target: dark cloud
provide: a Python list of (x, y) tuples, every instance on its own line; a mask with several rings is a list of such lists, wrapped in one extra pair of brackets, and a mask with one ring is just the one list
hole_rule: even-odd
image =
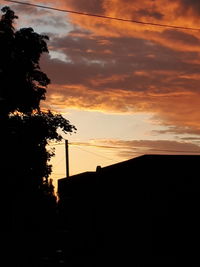
[(154, 18), (159, 20), (163, 20), (161, 19), (165, 16), (163, 14), (157, 11), (151, 11), (147, 9), (140, 9), (137, 11), (137, 15), (140, 17), (145, 17)]
[(181, 16), (181, 12), (183, 14), (187, 14), (191, 12), (195, 15), (200, 15), (200, 1), (198, 0), (178, 0), (180, 5), (179, 4), (179, 9), (177, 11)]
[(192, 53), (175, 52), (173, 50), (154, 43), (149, 43), (142, 39), (134, 38), (110, 38), (104, 39), (98, 38), (94, 38), (89, 34), (82, 34), (82, 36), (70, 35), (60, 38), (53, 38), (50, 43), (51, 49), (62, 53), (67, 56), (68, 61), (64, 62), (56, 59), (45, 58), (42, 63), (43, 67), (52, 78), (52, 82), (58, 84), (81, 84), (97, 90), (114, 89), (118, 89), (136, 91), (153, 91), (154, 94), (175, 92), (178, 88), (186, 91), (190, 85), (190, 90), (194, 90), (198, 87), (199, 79), (189, 79), (190, 74), (199, 73), (200, 64), (191, 64), (183, 61), (184, 57), (196, 59), (196, 54)]
[(101, 14), (105, 12), (104, 11), (103, 5), (104, 1), (102, 0), (82, 0), (76, 1), (72, 0), (68, 0), (66, 4), (68, 5), (66, 6), (71, 6), (73, 9), (74, 10), (82, 12), (91, 13)]
[(176, 30), (165, 30), (163, 34), (163, 37), (172, 41), (175, 43), (179, 42), (179, 43), (188, 45), (193, 47), (194, 46), (199, 46), (200, 48), (200, 39), (188, 32), (183, 32)]

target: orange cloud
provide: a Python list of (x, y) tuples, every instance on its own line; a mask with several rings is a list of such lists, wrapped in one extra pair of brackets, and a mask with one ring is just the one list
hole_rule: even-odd
[(167, 132), (180, 133), (200, 134), (200, 119), (199, 115), (200, 97), (199, 93), (180, 92), (163, 95), (141, 92), (131, 92), (120, 90), (106, 90), (105, 92), (92, 90), (88, 88), (84, 87), (61, 86), (55, 85), (55, 88), (50, 89), (47, 97), (48, 99), (47, 103), (51, 106), (58, 109), (63, 110), (66, 108), (73, 108), (106, 112), (123, 113), (146, 112), (155, 114), (152, 122), (159, 123), (168, 127)]
[[(116, 17), (146, 22), (161, 24), (174, 25), (182, 27), (189, 27), (197, 28), (199, 19), (197, 9), (198, 5), (196, 1), (187, 1), (181, 0), (171, 1), (167, 0), (157, 1), (144, 1), (138, 0), (134, 1), (116, 0), (87, 1), (83, 0), (81, 1), (63, 1), (62, 7), (68, 9), (77, 10), (81, 12), (91, 13), (113, 17)], [(94, 35), (103, 36), (116, 37), (125, 36), (142, 38), (161, 43), (161, 44), (175, 49), (190, 50), (195, 50), (199, 51), (199, 33), (196, 31), (189, 31), (174, 30), (169, 28), (131, 23), (85, 16), (75, 15), (70, 14), (71, 22), (83, 28), (91, 31)]]
[[(155, 114), (155, 120), (159, 119), (160, 123), (168, 127), (170, 132), (185, 133), (193, 133), (198, 134), (200, 130), (199, 105), (200, 105), (199, 91), (200, 75), (199, 71), (200, 67), (200, 58), (199, 53), (192, 51), (174, 51), (174, 49), (167, 48), (159, 44), (153, 44), (143, 39), (137, 38), (95, 37), (91, 34), (87, 32), (80, 34), (80, 30), (71, 32), (67, 37), (54, 38), (51, 42), (52, 49), (61, 51), (67, 57), (67, 61), (63, 61), (46, 57), (43, 58), (42, 67), (52, 80), (52, 85), (47, 96), (47, 101), (54, 106), (58, 106), (63, 109), (67, 107), (91, 110), (96, 110), (108, 112), (150, 112)], [(104, 50), (109, 50), (113, 53), (104, 54)]]
[[(60, 19), (60, 24), (63, 28), (63, 34), (66, 27), (66, 23), (70, 21), (74, 28), (78, 27), (81, 29), (89, 31), (95, 36), (118, 37), (134, 37), (141, 38), (155, 42), (171, 48), (177, 50), (199, 51), (199, 31), (188, 31), (178, 30), (150, 25), (144, 25), (135, 23), (118, 21), (99, 18), (92, 16), (85, 16), (68, 13), (64, 13), (20, 5), (13, 5), (16, 11), (23, 12), (22, 18), (24, 14), (34, 14), (40, 16), (35, 23), (47, 24), (49, 22), (58, 25)], [(42, 1), (43, 4), (57, 8), (71, 10), (88, 13), (135, 20), (140, 21), (160, 24), (177, 25), (175, 26), (187, 27), (200, 28), (198, 12), (199, 5), (196, 0), (186, 1), (188, 0), (174, 0), (176, 1), (164, 0), (160, 1), (138, 0), (133, 1), (131, 0), (85, 0), (75, 1), (71, 0), (67, 1), (63, 0), (55, 1), (49, 0), (51, 1)], [(41, 0), (36, 0), (34, 4), (41, 4)], [(34, 22), (29, 16), (32, 23)], [(44, 19), (48, 16), (48, 20)], [(44, 12), (46, 16), (42, 15)]]
[[(48, 91), (47, 98), (47, 104), (63, 109), (67, 107), (110, 112), (150, 112), (155, 114), (154, 119), (166, 126), (168, 131), (175, 133), (191, 133), (200, 134), (199, 100), (200, 68), (200, 39), (199, 32), (178, 30), (161, 27), (142, 25), (79, 15), (65, 14), (57, 12), (51, 12), (44, 17), (39, 9), (28, 9), (23, 6), (18, 7), (17, 11), (22, 11), (21, 18), (26, 9), (26, 14), (33, 14), (37, 11), (35, 18), (31, 17), (31, 22), (46, 27), (45, 31), (49, 30), (51, 38), (49, 44), (51, 52), (59, 52), (60, 60), (46, 56), (41, 60), (42, 68), (53, 81)], [(49, 0), (43, 2), (50, 6), (109, 16), (138, 20), (148, 22), (189, 27), (200, 28), (199, 17), (199, 2), (195, 0), (177, 0), (173, 1), (167, 0), (158, 1), (140, 0), (105, 0), (55, 1)], [(60, 31), (57, 35), (52, 29), (53, 24), (60, 27)], [(33, 2), (40, 4), (40, 0)]]

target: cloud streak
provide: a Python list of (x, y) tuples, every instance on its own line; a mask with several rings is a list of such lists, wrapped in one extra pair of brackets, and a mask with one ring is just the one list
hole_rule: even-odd
[(126, 159), (131, 158), (139, 155), (148, 154), (184, 154), (200, 154), (200, 146), (197, 144), (193, 144), (189, 142), (184, 141), (180, 141), (158, 140), (127, 140), (129, 141), (114, 139), (98, 139), (96, 140), (91, 140), (91, 142), (87, 144), (85, 143), (76, 143), (73, 145), (82, 145), (93, 146), (106, 149), (110, 149), (114, 151), (119, 157), (128, 158)]

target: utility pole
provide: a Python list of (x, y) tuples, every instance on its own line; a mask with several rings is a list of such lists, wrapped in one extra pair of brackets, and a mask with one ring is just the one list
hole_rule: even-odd
[(66, 177), (69, 178), (69, 154), (68, 150), (69, 150), (68, 144), (68, 140), (65, 140), (65, 148), (66, 162)]

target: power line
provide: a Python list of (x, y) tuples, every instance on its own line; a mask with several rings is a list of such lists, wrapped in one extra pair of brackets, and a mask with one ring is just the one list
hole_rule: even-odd
[[(91, 147), (101, 148), (110, 149), (116, 149), (120, 150), (125, 149), (134, 149), (136, 153), (137, 150), (141, 151), (141, 148), (139, 147), (135, 147), (119, 146), (115, 146), (97, 145), (89, 144), (85, 143), (73, 142), (74, 143), (69, 143), (69, 145), (78, 147), (82, 146)], [(200, 154), (200, 149), (199, 151), (183, 150), (174, 150), (164, 149), (160, 149), (150, 148), (150, 147), (146, 149), (143, 149), (144, 152), (152, 151), (155, 152), (163, 152), (180, 153), (189, 153)], [(64, 143), (57, 143), (53, 144), (49, 144), (48, 146), (51, 146), (64, 145)], [(85, 152), (89, 152), (89, 153), (91, 152), (87, 151)]]
[(101, 155), (94, 152), (93, 152), (83, 149), (78, 146), (77, 147), (77, 148), (83, 151), (94, 155), (99, 157), (104, 158), (108, 160), (112, 161), (114, 160), (107, 157)]
[(71, 10), (61, 9), (48, 6), (33, 4), (25, 2), (8, 0), (4, 0), (4, 1), (24, 5), (47, 9), (61, 12), (70, 13), (79, 15), (95, 17), (105, 19), (120, 21), (124, 22), (137, 23), (137, 24), (162, 27), (177, 29), (187, 30), (191, 30), (200, 31), (200, 28), (187, 27), (174, 25), (167, 24), (163, 24), (157, 23), (147, 22), (136, 20), (114, 17), (102, 15), (90, 13), (82, 12)]
[(112, 149), (117, 148), (116, 146), (102, 145), (87, 143), (76, 142), (72, 142), (70, 143), (69, 144), (69, 145), (74, 146), (83, 146), (92, 147), (99, 148)]

